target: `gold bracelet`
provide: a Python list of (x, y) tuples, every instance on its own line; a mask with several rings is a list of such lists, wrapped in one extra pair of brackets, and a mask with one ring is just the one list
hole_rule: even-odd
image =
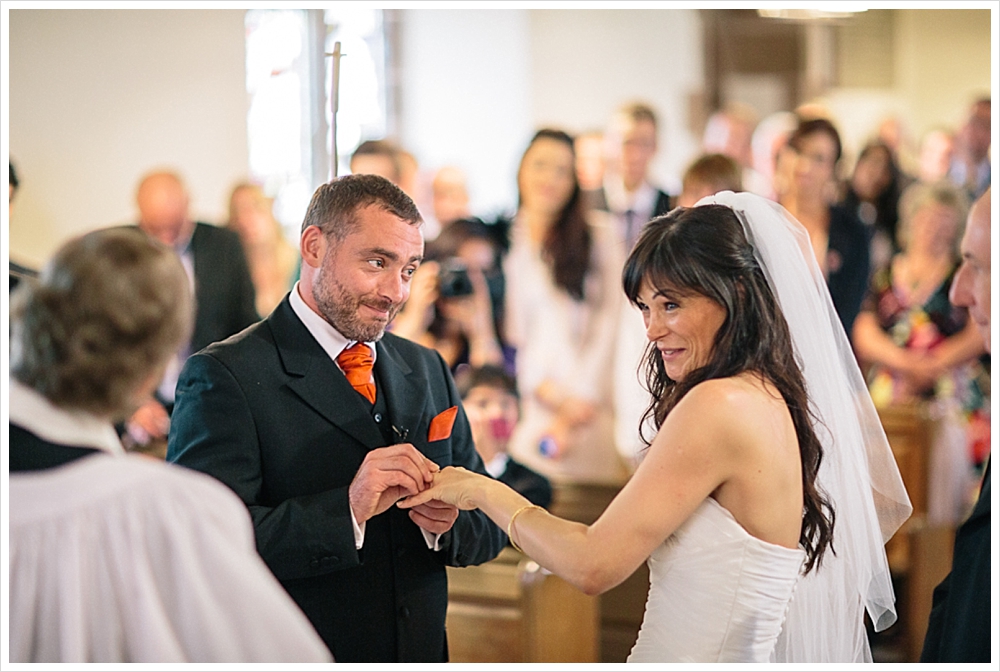
[(545, 510), (540, 505), (530, 504), (529, 505), (525, 505), (515, 511), (509, 520), (507, 528), (507, 535), (512, 546), (519, 552), (524, 553), (523, 549), (515, 542), (513, 535), (513, 527), (515, 519), (524, 512), (533, 509)]

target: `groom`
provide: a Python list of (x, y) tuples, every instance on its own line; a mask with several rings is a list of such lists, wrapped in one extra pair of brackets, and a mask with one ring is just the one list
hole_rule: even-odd
[[(920, 662), (990, 662), (992, 629), (991, 623), (990, 582), (991, 578), (990, 471), (991, 458), (989, 457), (978, 501), (969, 517), (956, 531), (952, 571), (934, 590), (932, 608)], [(970, 211), (967, 227), (961, 243), (962, 263), (954, 278), (949, 297), (953, 305), (968, 307), (969, 318), (977, 324), (987, 352), (991, 352), (991, 247), (990, 243), (991, 189), (988, 189)]]
[(436, 468), (454, 464), (485, 474), (448, 368), (437, 353), (384, 331), (408, 297), (412, 275), (423, 257), (422, 219), (410, 198), (387, 180), (373, 175), (350, 175), (321, 186), (313, 196), (302, 227), (302, 277), (286, 299), (262, 322), (189, 358), (179, 380), (167, 459), (212, 475), (233, 489), (251, 510), (259, 554), (308, 617), (338, 662), (446, 662), (445, 617), (448, 599), (445, 567), (478, 564), (494, 558), (507, 542), (504, 534), (479, 511), (461, 511), (435, 500), (408, 513), (394, 506), (399, 498), (424, 490)]

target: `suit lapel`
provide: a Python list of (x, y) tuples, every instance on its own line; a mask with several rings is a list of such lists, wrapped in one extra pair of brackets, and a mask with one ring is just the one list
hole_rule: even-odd
[(352, 387), (342, 372), (319, 345), (294, 313), (287, 296), (266, 320), (272, 331), (282, 363), (289, 378), (287, 386), (309, 406), (326, 419), (370, 449), (383, 446), (384, 440), (372, 418), (369, 408), (363, 399)]
[(417, 378), (409, 365), (392, 344), (384, 338), (376, 344), (378, 352), (375, 366), (377, 374), (377, 394), (384, 394), (389, 416), (396, 428), (407, 431), (406, 441), (419, 445), (425, 443), (426, 437), (419, 437), (414, 434), (423, 416), (424, 407), (428, 400), (425, 386)]

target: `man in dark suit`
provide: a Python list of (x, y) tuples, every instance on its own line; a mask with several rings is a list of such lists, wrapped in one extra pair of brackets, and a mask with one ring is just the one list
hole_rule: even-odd
[[(932, 607), (920, 662), (990, 662), (993, 627), (991, 623), (991, 512), (990, 457), (987, 463), (979, 498), (970, 516), (956, 531), (952, 572), (934, 589)], [(961, 246), (963, 261), (954, 278), (950, 293), (951, 304), (968, 307), (970, 317), (978, 326), (987, 351), (991, 352), (991, 247), (990, 242), (991, 188), (972, 207)]]
[(583, 194), (594, 207), (612, 213), (617, 219), (619, 233), (627, 252), (633, 246), (642, 228), (650, 219), (667, 213), (673, 206), (673, 200), (668, 194), (651, 183), (649, 175), (650, 166), (657, 151), (658, 128), (656, 114), (650, 106), (640, 102), (623, 105), (614, 115), (604, 136), (608, 154), (602, 189), (597, 193)]
[(446, 364), (436, 352), (383, 331), (409, 296), (411, 277), (423, 257), (422, 220), (411, 199), (383, 177), (351, 174), (318, 188), (306, 213), (300, 243), (302, 266), (300, 281), (271, 315), (256, 325), (189, 358), (179, 380), (167, 459), (214, 476), (232, 488), (251, 509), (259, 554), (310, 619), (338, 662), (447, 661), (445, 618), (448, 600), (445, 567), (478, 564), (494, 558), (506, 542), (506, 536), (479, 511), (461, 511), (437, 501), (408, 513), (394, 505), (401, 498), (425, 489), (438, 467), (457, 464), (484, 474), (459, 397)]
[(192, 220), (188, 213), (189, 196), (180, 176), (171, 172), (154, 172), (145, 176), (138, 187), (136, 201), (140, 215), (138, 227), (149, 236), (176, 250), (191, 280), (195, 299), (195, 319), (191, 339), (170, 363), (154, 398), (137, 410), (126, 424), (126, 428), (136, 443), (143, 444), (153, 439), (165, 439), (174, 398), (174, 390), (180, 369), (186, 357), (210, 344), (236, 333), (257, 321), (254, 288), (239, 236), (231, 231)]

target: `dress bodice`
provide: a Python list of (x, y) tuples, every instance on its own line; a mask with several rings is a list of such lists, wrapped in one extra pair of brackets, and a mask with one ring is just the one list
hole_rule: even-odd
[(790, 549), (763, 541), (749, 534), (726, 509), (708, 497), (681, 527), (653, 552), (649, 560), (650, 586), (643, 624), (628, 662), (767, 662), (781, 630), (806, 554), (800, 549)]

